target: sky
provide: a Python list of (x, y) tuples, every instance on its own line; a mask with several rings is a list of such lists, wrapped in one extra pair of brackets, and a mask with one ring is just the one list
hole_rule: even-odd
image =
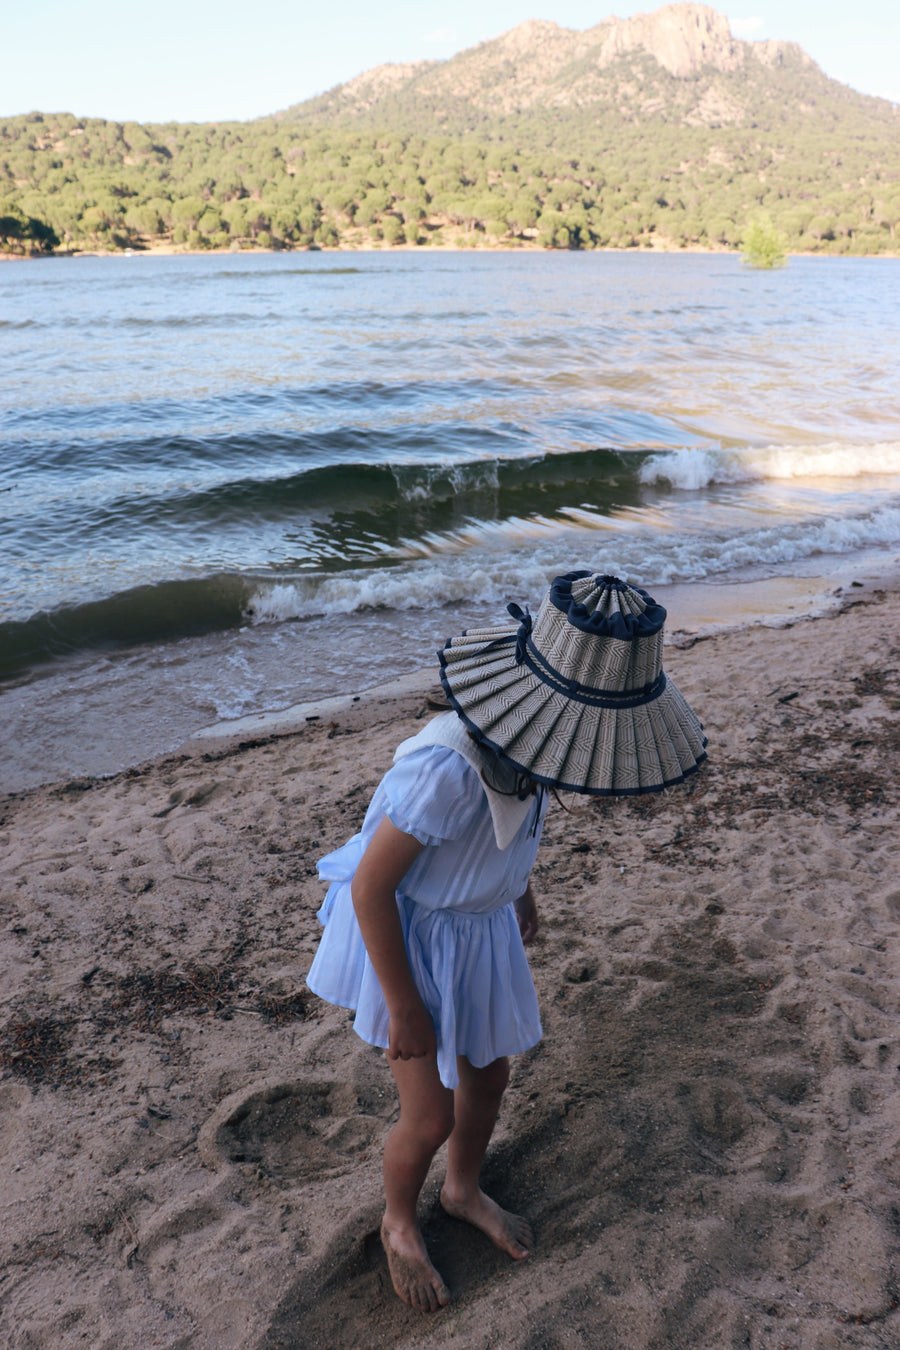
[[(152, 5), (123, 6), (120, 0), (41, 0), (39, 7), (8, 1), (0, 31), (0, 116), (39, 110), (138, 122), (246, 120), (288, 107), (383, 63), (446, 58), (532, 18), (551, 18), (563, 27), (583, 30), (614, 14), (622, 18), (659, 7), (651, 0), (606, 8), (597, 0), (423, 0), (268, 0), (257, 10), (244, 0), (155, 0)], [(888, 0), (721, 0), (713, 6), (729, 18), (735, 36), (751, 40), (771, 38), (797, 42), (830, 76), (862, 92), (900, 102), (900, 3)]]

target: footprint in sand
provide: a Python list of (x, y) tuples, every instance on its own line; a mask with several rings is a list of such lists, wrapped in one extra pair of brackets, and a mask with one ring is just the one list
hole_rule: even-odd
[(738, 1083), (724, 1079), (719, 1080), (701, 1079), (694, 1082), (690, 1094), (690, 1112), (694, 1125), (708, 1142), (721, 1148), (728, 1148), (739, 1140), (752, 1125), (752, 1115), (742, 1088)]
[(234, 1093), (222, 1101), (201, 1130), (198, 1143), (203, 1164), (218, 1170), (230, 1164), (253, 1164), (282, 1185), (337, 1175), (357, 1165), (374, 1139), (381, 1139), (385, 1122), (381, 1116), (368, 1113), (354, 1085), (333, 1080), (256, 1083)]

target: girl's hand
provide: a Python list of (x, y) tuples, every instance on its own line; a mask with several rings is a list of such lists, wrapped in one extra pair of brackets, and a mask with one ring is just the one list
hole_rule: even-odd
[(425, 1057), (436, 1054), (436, 1037), (433, 1023), (424, 1005), (421, 1001), (392, 1014), (390, 1018), (388, 1056), (392, 1060), (405, 1060)]
[(537, 935), (539, 924), (536, 904), (530, 882), (525, 891), (515, 902), (515, 908), (520, 934), (524, 945), (529, 944)]

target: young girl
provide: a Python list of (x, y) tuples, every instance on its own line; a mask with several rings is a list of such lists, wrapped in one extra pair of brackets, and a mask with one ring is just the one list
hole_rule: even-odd
[(319, 864), (320, 875), (331, 884), (319, 916), (325, 930), (308, 977), (309, 988), (327, 1000), (355, 1010), (355, 1030), (367, 1042), (385, 1048), (399, 1095), (401, 1113), (385, 1144), (383, 1242), (395, 1291), (411, 1306), (431, 1312), (448, 1303), (451, 1295), (426, 1251), (417, 1216), (417, 1201), (431, 1162), (445, 1140), (449, 1148), (441, 1204), (448, 1213), (479, 1228), (514, 1260), (527, 1257), (535, 1241), (527, 1220), (503, 1210), (481, 1190), (478, 1178), (509, 1076), (508, 1057), (532, 1047), (542, 1036), (536, 997), (523, 948), (538, 932), (537, 910), (529, 882), (547, 804), (546, 787), (598, 795), (624, 795), (659, 790), (693, 772), (706, 756), (701, 723), (661, 668), (664, 610), (645, 592), (612, 577), (575, 572), (556, 578), (535, 617), (510, 604), (517, 626), (477, 630), (448, 641), (440, 655), (442, 684), (452, 708), (400, 746), (369, 807), (361, 832)]

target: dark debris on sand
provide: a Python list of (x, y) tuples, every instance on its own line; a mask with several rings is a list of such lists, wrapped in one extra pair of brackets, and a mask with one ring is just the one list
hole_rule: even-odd
[(47, 1081), (56, 1082), (65, 1080), (68, 1076), (71, 1035), (71, 1023), (63, 1019), (47, 1017), (40, 1018), (14, 1017), (0, 1030), (0, 1069), (24, 1080), (33, 1086)]
[(83, 981), (79, 999), (56, 1016), (30, 1017), (24, 1009), (15, 1009), (0, 1030), (0, 1076), (13, 1076), (33, 1086), (79, 1087), (100, 1081), (120, 1062), (106, 1051), (106, 1043), (124, 1030), (160, 1036), (165, 1019), (175, 1016), (213, 1016), (228, 1020), (237, 1011), (256, 1014), (267, 1024), (280, 1025), (309, 1016), (309, 1001), (299, 990), (279, 995), (248, 989), (241, 977), (240, 960), (248, 944), (244, 942), (229, 947), (217, 963), (192, 963), (181, 969), (140, 968), (107, 980), (110, 992), (99, 1001), (93, 989), (104, 982), (101, 970), (95, 967)]

